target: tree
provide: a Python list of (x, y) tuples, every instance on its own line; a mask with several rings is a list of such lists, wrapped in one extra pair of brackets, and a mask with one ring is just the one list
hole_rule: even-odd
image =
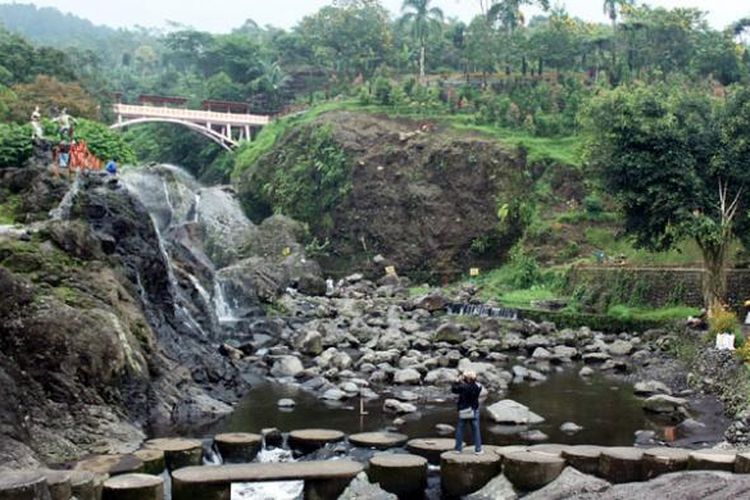
[(31, 113), (36, 105), (40, 106), (43, 113), (50, 114), (56, 109), (67, 108), (70, 114), (74, 116), (95, 119), (99, 119), (99, 104), (77, 83), (66, 83), (49, 76), (39, 75), (33, 82), (26, 84), (19, 84), (11, 88), (16, 97), (10, 107), (8, 119), (21, 123), (27, 122)]
[(309, 64), (310, 59), (317, 61), (319, 65), (351, 78), (361, 75), (368, 77), (389, 58), (392, 47), (392, 33), (388, 13), (376, 0), (349, 0), (345, 2), (338, 2), (336, 6), (325, 7), (316, 13), (303, 19), (296, 31), (310, 52), (306, 62)]
[(633, 5), (636, 0), (604, 0), (603, 7), (604, 12), (610, 19), (612, 23), (613, 31), (612, 56), (612, 66), (611, 71), (614, 72), (617, 64), (617, 24), (618, 16), (623, 7)]
[(489, 22), (500, 22), (509, 35), (519, 27), (524, 24), (524, 16), (521, 8), (526, 5), (536, 4), (546, 11), (549, 7), (549, 0), (500, 0), (492, 4), (487, 11), (487, 17)]
[(637, 246), (657, 251), (672, 248), (683, 239), (692, 238), (701, 250), (705, 269), (704, 298), (706, 305), (712, 308), (722, 303), (726, 292), (726, 269), (731, 241), (738, 237), (749, 242), (750, 223), (747, 190), (750, 186), (750, 143), (746, 140), (750, 133), (750, 89), (739, 87), (732, 91), (725, 102), (713, 97), (705, 90), (686, 89), (679, 85), (662, 84), (650, 87), (640, 84), (618, 88), (593, 99), (585, 116), (590, 136), (589, 152), (590, 162), (605, 188), (619, 201), (625, 218), (625, 232), (633, 237)]
[(427, 39), (431, 33), (438, 32), (442, 29), (443, 15), (442, 10), (436, 7), (430, 7), (430, 0), (404, 0), (402, 7), (403, 16), (401, 19), (401, 24), (409, 24), (411, 28), (411, 33), (419, 48), (419, 75), (421, 81), (425, 76), (425, 66)]

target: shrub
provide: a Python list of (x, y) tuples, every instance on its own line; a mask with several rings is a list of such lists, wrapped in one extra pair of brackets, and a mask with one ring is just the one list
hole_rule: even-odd
[(78, 124), (75, 129), (75, 134), (77, 138), (85, 140), (90, 151), (98, 158), (104, 161), (115, 158), (122, 164), (133, 164), (137, 161), (136, 156), (133, 150), (120, 134), (111, 130), (105, 125), (101, 123), (84, 119), (80, 119)]
[(532, 256), (525, 253), (521, 245), (517, 245), (511, 252), (511, 282), (514, 287), (522, 289), (529, 288), (542, 280), (542, 271), (536, 259)]
[(377, 104), (384, 105), (389, 105), (393, 104), (393, 87), (390, 81), (383, 77), (378, 77), (374, 83), (374, 90), (373, 88), (374, 99)]
[(22, 167), (32, 153), (31, 129), (29, 125), (22, 126), (11, 124), (0, 124), (0, 168), (17, 167)]
[(724, 308), (719, 307), (712, 310), (709, 319), (709, 332), (711, 336), (723, 333), (738, 333), (740, 324), (736, 314)]

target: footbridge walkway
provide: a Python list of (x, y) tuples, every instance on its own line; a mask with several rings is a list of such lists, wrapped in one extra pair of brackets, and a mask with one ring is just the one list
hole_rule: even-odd
[(125, 104), (119, 102), (113, 105), (113, 111), (116, 117), (116, 122), (109, 128), (116, 129), (146, 123), (170, 123), (184, 126), (203, 135), (228, 150), (235, 148), (243, 141), (252, 139), (254, 131), (270, 123), (270, 117), (266, 115), (230, 112), (231, 108), (227, 107), (225, 112), (208, 109), (189, 109), (182, 107), (156, 106), (148, 104)]

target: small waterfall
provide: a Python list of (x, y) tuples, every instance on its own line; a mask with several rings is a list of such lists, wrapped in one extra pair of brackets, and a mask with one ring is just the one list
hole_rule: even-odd
[(473, 316), (488, 317), (512, 320), (518, 320), (518, 310), (516, 309), (499, 307), (494, 307), (481, 304), (470, 304), (454, 303), (446, 305), (446, 309), (449, 315)]
[(76, 174), (75, 178), (70, 188), (63, 198), (58, 206), (49, 213), (50, 218), (54, 220), (65, 220), (69, 218), (73, 203), (78, 195), (82, 184), (82, 178), (80, 174)]
[[(304, 489), (304, 481), (278, 481), (276, 482), (252, 483), (237, 483), (232, 485), (231, 499), (274, 500), (294, 500), (302, 498), (302, 494)], [(270, 449), (270, 450), (263, 448), (259, 453), (256, 459), (258, 463), (271, 463), (294, 462), (295, 460), (292, 455), (291, 451), (278, 448)]]
[(214, 292), (213, 301), (217, 317), (220, 324), (235, 324), (240, 320), (233, 311), (233, 308), (227, 299), (224, 291), (224, 287), (217, 276), (214, 282)]

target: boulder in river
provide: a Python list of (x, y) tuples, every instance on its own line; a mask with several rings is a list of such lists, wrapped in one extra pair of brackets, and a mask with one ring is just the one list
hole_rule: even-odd
[(687, 399), (675, 397), (664, 394), (658, 394), (645, 399), (642, 404), (644, 409), (654, 413), (676, 415), (684, 413), (688, 403)]
[(671, 389), (665, 384), (661, 382), (653, 380), (645, 381), (637, 382), (634, 386), (634, 394), (644, 396), (649, 396), (657, 394), (662, 394), (671, 395), (672, 393)]
[(486, 408), (487, 412), (494, 422), (498, 423), (518, 425), (531, 425), (544, 422), (544, 418), (533, 412), (527, 407), (513, 400), (507, 399), (494, 403)]
[(394, 383), (399, 384), (414, 385), (418, 385), (421, 380), (421, 374), (417, 370), (410, 368), (406, 368), (408, 369), (399, 370), (394, 373)]
[(386, 412), (401, 414), (413, 413), (417, 411), (417, 407), (411, 403), (401, 402), (395, 399), (385, 399), (383, 409)]
[(453, 344), (457, 344), (461, 343), (464, 339), (461, 333), (459, 326), (453, 323), (444, 323), (438, 327), (435, 336), (435, 342), (445, 342)]
[(301, 362), (297, 357), (289, 355), (280, 356), (280, 357), (275, 361), (270, 374), (278, 378), (289, 377), (294, 377), (303, 371), (304, 368)]

